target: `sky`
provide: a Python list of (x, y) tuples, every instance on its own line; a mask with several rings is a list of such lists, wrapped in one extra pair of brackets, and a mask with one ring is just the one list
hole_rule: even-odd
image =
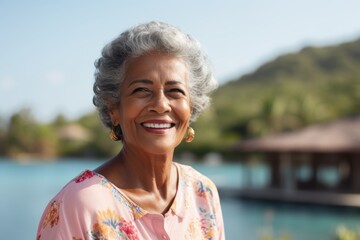
[(179, 1), (169, 0), (165, 1), (155, 0), (151, 1), (111, 0), (100, 1), (88, 0), (65, 1), (25, 0), (0, 0), (0, 119), (7, 119), (13, 114), (24, 108), (29, 108), (36, 119), (45, 122), (52, 121), (60, 112), (71, 120), (96, 109), (92, 105), (94, 62), (100, 55), (103, 46), (125, 30), (139, 23), (155, 20), (166, 22), (176, 26), (198, 39), (206, 51), (212, 63), (217, 80), (222, 84), (253, 71), (262, 64), (282, 54), (298, 51), (305, 46), (328, 46), (360, 38), (360, 0), (296, 0), (292, 1), (284, 0), (183, 0)]

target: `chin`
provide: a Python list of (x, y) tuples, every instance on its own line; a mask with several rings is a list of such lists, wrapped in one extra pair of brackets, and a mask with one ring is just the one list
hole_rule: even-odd
[(153, 138), (143, 137), (141, 138), (133, 139), (130, 141), (128, 141), (126, 145), (131, 148), (137, 149), (137, 151), (141, 151), (149, 154), (162, 155), (168, 154), (172, 154), (177, 146), (180, 144), (181, 140), (173, 137)]
[(163, 155), (167, 154), (171, 153), (171, 155), (174, 151), (175, 147), (173, 146), (160, 146), (154, 145), (156, 146), (152, 146), (147, 148), (147, 152), (152, 153), (150, 154)]
[(154, 141), (150, 144), (147, 144), (143, 145), (145, 151), (150, 153), (153, 154), (158, 154), (160, 155), (172, 153), (174, 152), (174, 150), (178, 144), (169, 142), (170, 141)]

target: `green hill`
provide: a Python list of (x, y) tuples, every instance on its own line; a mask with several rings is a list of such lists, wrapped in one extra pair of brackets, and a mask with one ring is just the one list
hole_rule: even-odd
[[(290, 131), (310, 124), (328, 121), (360, 113), (360, 38), (359, 40), (335, 46), (318, 48), (310, 47), (305, 48), (298, 52), (283, 55), (261, 66), (254, 72), (243, 76), (220, 87), (213, 97), (212, 107), (199, 118), (193, 125), (196, 132), (196, 139), (190, 144), (183, 143), (177, 150), (177, 154), (183, 151), (192, 151), (198, 154), (202, 154), (214, 151), (226, 152), (232, 144), (240, 140), (285, 131)], [(29, 109), (25, 109), (13, 115), (7, 122), (0, 117), (0, 147), (0, 156), (9, 156), (15, 158), (50, 158), (74, 156), (83, 157), (97, 157), (106, 158), (117, 152), (120, 145), (108, 140), (108, 130), (103, 127), (95, 112), (90, 113), (74, 121), (70, 121), (59, 115), (52, 123), (42, 124), (37, 122)]]
[(291, 130), (315, 123), (328, 121), (339, 118), (360, 113), (360, 39), (355, 41), (334, 46), (322, 47), (307, 47), (296, 53), (286, 54), (264, 64), (252, 73), (243, 76), (220, 87), (214, 95), (212, 108), (200, 118), (194, 125), (198, 133), (195, 148), (200, 146), (220, 149), (242, 139), (262, 136), (267, 134)]

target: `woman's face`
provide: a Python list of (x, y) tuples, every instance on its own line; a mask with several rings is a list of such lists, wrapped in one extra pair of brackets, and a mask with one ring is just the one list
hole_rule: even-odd
[(120, 89), (120, 105), (111, 112), (113, 124), (119, 124), (122, 130), (124, 145), (131, 145), (150, 153), (159, 154), (170, 152), (181, 142), (188, 126), (191, 113), (189, 90), (188, 82), (189, 76), (188, 68), (181, 58), (163, 53), (156, 52), (152, 52), (131, 60), (128, 63), (124, 80)]

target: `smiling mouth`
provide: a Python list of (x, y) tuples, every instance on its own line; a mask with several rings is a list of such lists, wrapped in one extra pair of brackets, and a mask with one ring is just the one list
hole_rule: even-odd
[(168, 129), (176, 125), (172, 123), (143, 123), (142, 125), (147, 128), (156, 129)]

